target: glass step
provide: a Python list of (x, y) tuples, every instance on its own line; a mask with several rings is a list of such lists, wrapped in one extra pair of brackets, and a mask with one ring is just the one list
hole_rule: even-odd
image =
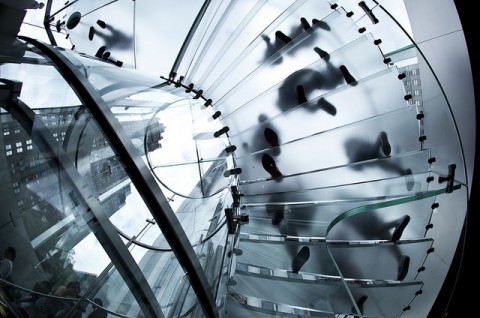
[[(329, 54), (322, 58), (315, 50), (326, 50), (319, 45), (305, 50), (307, 58), (295, 60), (294, 64), (290, 65), (283, 62), (278, 66), (260, 67), (246, 76), (235, 85), (228, 86), (229, 90), (219, 87), (216, 91), (206, 95), (214, 101), (214, 109), (220, 110), (224, 115), (231, 114), (241, 106), (250, 102), (254, 99), (256, 103), (261, 102), (263, 112), (267, 112), (264, 105), (275, 105), (274, 115), (287, 110), (299, 104), (296, 92), (296, 85), (304, 84), (305, 94), (308, 100), (312, 99), (350, 82), (345, 79), (340, 67), (344, 65), (354, 79), (358, 80), (378, 72), (389, 67), (383, 63), (383, 58), (378, 48), (373, 44), (374, 40), (371, 34), (367, 34), (332, 52), (325, 51)], [(353, 86), (357, 83), (353, 82), (349, 86)], [(250, 116), (257, 117), (255, 113)]]
[[(289, 235), (293, 233), (299, 236), (315, 236), (326, 237), (330, 223), (347, 211), (376, 203), (382, 203), (381, 199), (369, 201), (353, 201), (290, 205), (274, 204), (265, 203), (264, 205), (252, 206), (244, 206), (238, 212), (249, 214), (249, 222), (240, 226), (240, 230), (244, 233), (264, 235)], [(365, 212), (350, 216), (337, 223), (328, 233), (328, 239), (353, 240), (367, 240), (390, 239), (395, 228), (407, 213), (410, 217), (408, 225), (403, 232), (402, 239), (424, 238), (433, 210), (432, 205), (435, 201), (435, 197), (429, 197), (422, 200), (413, 201), (398, 205), (365, 209)]]
[[(417, 200), (446, 193), (448, 186), (444, 183), (439, 182), (440, 175), (433, 172), (427, 172), (413, 175), (415, 179), (421, 187), (413, 194), (407, 189), (405, 177), (400, 177), (381, 180), (373, 180), (368, 182), (356, 184), (348, 184), (340, 186), (301, 190), (297, 191), (293, 190), (288, 192), (274, 192), (259, 195), (253, 194), (240, 196), (240, 201), (241, 205), (250, 206), (263, 205), (267, 202), (278, 205), (279, 204), (291, 205), (300, 204), (311, 204), (341, 202), (347, 202), (363, 200), (367, 201), (374, 200), (385, 200), (397, 198), (407, 198), (407, 200)], [(455, 188), (459, 186), (456, 182), (453, 187)]]
[(292, 306), (280, 303), (276, 303), (265, 299), (241, 294), (230, 290), (226, 297), (226, 305), (225, 314), (229, 317), (243, 317), (247, 318), (254, 317), (260, 318), (269, 317), (276, 317), (280, 316), (285, 317), (302, 317), (302, 316), (330, 318), (336, 317), (334, 314), (297, 306)]
[[(366, 316), (389, 317), (397, 317), (411, 301), (415, 295), (422, 287), (423, 282), (401, 282), (374, 280), (352, 280), (348, 279), (344, 281), (339, 277), (333, 277), (310, 274), (293, 274), (283, 271), (243, 264), (238, 264), (234, 278), (234, 282), (230, 283), (230, 291), (235, 293), (264, 299), (271, 302), (296, 306), (326, 313), (355, 313), (354, 309), (345, 285), (358, 303), (363, 296), (364, 300), (360, 307)], [(275, 290), (274, 294), (268, 291)]]
[[(358, 80), (357, 86), (342, 86), (311, 100), (307, 106), (301, 105), (293, 107), (288, 111), (272, 116), (278, 112), (273, 103), (263, 103), (264, 96), (254, 99), (222, 118), (222, 123), (232, 128), (235, 132), (230, 134), (230, 142), (237, 146), (236, 156), (241, 156), (271, 147), (266, 141), (262, 134), (267, 127), (277, 133), (280, 145), (309, 135), (313, 132), (324, 132), (329, 130), (396, 110), (406, 108), (402, 83), (398, 78), (398, 70), (394, 68), (389, 68)], [(335, 115), (332, 115), (320, 108), (308, 112), (305, 108), (312, 107), (322, 98), (335, 107)], [(258, 112), (260, 108), (264, 114), (270, 114), (270, 118)], [(299, 122), (303, 125), (290, 125), (295, 122)], [(257, 111), (258, 116), (249, 116)], [(272, 92), (274, 96), (277, 92)]]
[[(291, 236), (277, 236), (257, 235), (241, 233), (238, 247), (243, 253), (236, 256), (237, 261), (258, 266), (283, 269), (295, 272), (317, 273), (322, 275), (341, 276), (348, 278), (383, 280), (413, 280), (418, 274), (417, 270), (423, 265), (426, 256), (433, 243), (433, 239), (416, 239), (391, 242), (386, 240), (366, 241), (343, 241), (327, 242), (325, 238), (317, 237), (312, 238)], [(301, 259), (305, 260), (300, 265), (295, 262)], [(408, 265), (404, 272), (403, 265)], [(410, 258), (406, 261), (406, 257)]]

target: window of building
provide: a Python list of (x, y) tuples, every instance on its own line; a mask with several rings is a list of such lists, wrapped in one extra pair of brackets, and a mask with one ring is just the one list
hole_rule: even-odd
[(5, 149), (8, 150), (12, 149), (11, 148), (11, 146), (12, 145), (9, 144), (5, 145)]
[(17, 153), (19, 153), (23, 152), (23, 148), (18, 148), (16, 149)]
[(6, 156), (11, 156), (12, 155), (12, 151), (11, 150), (7, 150), (9, 151), (6, 151)]

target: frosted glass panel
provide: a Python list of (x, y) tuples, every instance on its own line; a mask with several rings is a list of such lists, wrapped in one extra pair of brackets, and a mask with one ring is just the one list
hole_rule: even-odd
[[(423, 264), (427, 256), (427, 252), (433, 243), (433, 239), (421, 239), (396, 242), (383, 242), (379, 243), (375, 241), (358, 243), (353, 242), (350, 246), (346, 246), (341, 243), (329, 243), (331, 252), (344, 277), (349, 278), (359, 278), (385, 280), (415, 280), (418, 270)], [(407, 273), (401, 273), (404, 269), (404, 265)], [(338, 248), (337, 244), (343, 246)], [(406, 262), (408, 256), (408, 262)]]
[[(309, 255), (297, 272), (316, 273), (324, 275), (340, 276), (336, 266), (340, 269), (342, 276), (346, 278), (389, 280), (414, 280), (427, 255), (427, 251), (433, 243), (433, 239), (420, 239), (394, 242), (384, 241), (333, 241), (328, 243), (322, 238), (297, 237), (296, 233), (290, 233), (286, 236), (276, 236), (254, 235), (242, 233), (238, 247), (244, 253), (235, 257), (238, 262), (276, 269), (292, 271), (296, 268), (295, 261), (301, 250), (305, 248), (309, 249)], [(410, 258), (406, 269), (408, 273), (403, 273), (399, 270), (405, 263), (406, 256)], [(334, 260), (330, 257), (329, 249), (333, 256)]]
[(234, 52), (233, 47), (240, 44), (236, 40), (245, 32), (244, 28), (249, 23), (268, 1), (265, 0), (261, 1), (238, 1), (230, 2), (226, 1), (221, 3), (224, 8), (220, 7), (219, 12), (222, 12), (221, 17), (218, 13), (214, 18), (209, 20), (211, 33), (208, 37), (206, 33), (204, 38), (207, 39), (202, 46), (202, 50), (195, 55), (192, 65), (188, 71), (188, 78), (195, 83), (202, 83), (201, 78), (205, 77), (215, 66), (220, 59), (226, 58), (229, 52)]
[[(326, 237), (328, 227), (333, 220), (347, 211), (379, 201), (360, 201), (358, 202), (343, 202), (303, 205), (277, 205), (245, 206), (239, 212), (249, 214), (249, 222), (241, 226), (241, 231), (249, 234), (286, 235), (290, 233), (295, 233), (299, 236), (315, 236)], [(328, 233), (328, 239), (347, 240), (382, 240), (391, 238), (395, 228), (402, 220), (405, 215), (410, 215), (410, 220), (403, 232), (402, 239), (410, 239), (424, 237), (426, 232), (426, 227), (430, 220), (433, 210), (430, 206), (435, 202), (435, 198), (426, 198), (424, 199), (387, 207), (367, 209), (364, 213), (360, 213), (346, 218), (335, 225)]]
[(358, 200), (362, 198), (366, 200), (381, 199), (388, 199), (406, 196), (413, 199), (420, 195), (428, 196), (437, 194), (430, 191), (445, 191), (446, 187), (446, 183), (439, 183), (437, 177), (432, 173), (420, 173), (413, 176), (415, 180), (415, 186), (420, 188), (415, 191), (415, 195), (409, 191), (406, 186), (407, 179), (404, 176), (400, 177), (382, 180), (375, 180), (368, 182), (356, 184), (350, 184), (341, 186), (333, 187), (285, 192), (277, 192), (257, 195), (253, 193), (241, 196), (240, 200), (242, 204), (264, 204), (265, 202), (289, 204), (302, 203), (338, 202), (347, 201)]
[[(275, 104), (278, 92), (272, 91), (258, 97), (236, 109), (233, 113), (227, 114), (221, 118), (222, 122), (231, 128), (234, 133), (230, 136), (231, 143), (239, 146), (236, 155), (241, 157), (245, 151), (253, 152), (266, 148), (268, 145), (260, 146), (249, 145), (248, 149), (244, 149), (241, 145), (257, 138), (255, 134), (267, 127), (274, 130), (278, 136), (280, 144), (306, 136), (313, 131), (318, 132), (327, 130), (388, 112), (407, 107), (404, 97), (403, 85), (398, 79), (398, 70), (394, 68), (389, 68), (359, 80), (357, 86), (342, 86), (314, 98), (307, 104), (294, 106), (288, 111), (280, 113)], [(334, 107), (324, 108), (319, 100), (322, 98)], [(291, 125), (292, 122), (301, 122), (303, 125)], [(259, 114), (253, 117), (252, 114)]]
[[(235, 277), (236, 285), (231, 288), (232, 292), (250, 295), (271, 301), (289, 305), (295, 304), (297, 306), (329, 313), (355, 313), (349, 297), (341, 281), (313, 275), (297, 279), (289, 277), (282, 277), (280, 273), (268, 273), (268, 269), (251, 267), (242, 264)], [(357, 302), (363, 297), (367, 297), (361, 307), (365, 317), (394, 317), (401, 313), (422, 286), (422, 282), (411, 283), (349, 282), (347, 284)], [(320, 316), (314, 312), (312, 316)], [(378, 304), (379, 300), (386, 303)], [(277, 291), (272, 294), (272, 290)]]
[(322, 57), (312, 48), (304, 53), (306, 57), (298, 57), (290, 63), (283, 62), (277, 66), (262, 68), (246, 77), (239, 85), (235, 86), (224, 96), (213, 94), (208, 95), (214, 100), (214, 107), (219, 109), (228, 114), (260, 94), (270, 95), (277, 91), (278, 96), (271, 102), (264, 102), (264, 104), (272, 104), (277, 106), (280, 111), (285, 111), (299, 104), (296, 87), (303, 84), (306, 99), (310, 100), (338, 87), (349, 83), (353, 86), (356, 82), (349, 82), (347, 78), (342, 72), (341, 66), (344, 66), (355, 80), (368, 76), (386, 68), (379, 50), (373, 43), (373, 39), (368, 34), (332, 52), (326, 57)]
[[(292, 183), (296, 183), (295, 189), (302, 188), (300, 180), (295, 174), (344, 165), (350, 165), (353, 170), (357, 169), (353, 164), (365, 161), (384, 158), (418, 150), (420, 147), (418, 127), (415, 110), (411, 108), (394, 112), (311, 136), (265, 151), (242, 157), (236, 159), (237, 165), (242, 168), (241, 180), (254, 180), (272, 178), (280, 189), (293, 188)], [(400, 172), (394, 167), (388, 167), (391, 158), (377, 161), (380, 165), (386, 163), (385, 169)], [(277, 178), (269, 166), (275, 165), (278, 171), (282, 174), (284, 178)], [(309, 155), (303, 155), (306, 151)], [(387, 144), (391, 145), (385, 148)]]
[[(226, 57), (227, 65), (244, 50), (252, 40), (252, 35), (256, 35), (260, 33), (271, 24), (274, 19), (291, 5), (294, 1), (275, 0), (268, 1), (268, 5), (264, 5), (263, 1), (258, 4), (261, 8), (243, 16), (248, 23), (240, 25), (236, 35), (235, 41), (223, 51), (222, 56)], [(185, 56), (185, 61), (189, 62), (182, 65), (189, 65), (195, 57), (200, 46), (206, 35), (211, 34), (216, 26), (209, 23), (213, 20), (218, 20), (218, 17), (215, 17), (216, 12), (213, 8), (221, 7), (226, 2), (222, 1), (213, 4), (209, 4), (213, 9), (207, 11), (208, 15), (204, 16), (203, 20), (199, 27)], [(223, 63), (219, 63), (222, 67), (211, 70), (214, 80), (219, 74), (227, 66)], [(208, 86), (203, 80), (198, 80), (194, 83), (201, 86), (205, 91)], [(188, 74), (188, 68), (178, 69), (179, 75), (184, 75)], [(233, 32), (233, 25), (229, 31)], [(256, 1), (249, 1), (248, 2), (253, 3)]]
[(274, 192), (274, 184), (276, 190), (292, 190), (309, 189), (338, 186), (348, 184), (367, 182), (373, 180), (378, 180), (403, 176), (406, 191), (413, 193), (416, 189), (421, 189), (425, 180), (417, 180), (414, 175), (428, 171), (429, 167), (427, 162), (430, 156), (428, 151), (424, 150), (381, 159), (376, 159), (370, 160), (356, 164), (316, 170), (298, 175), (294, 175), (280, 179), (266, 181), (263, 179), (240, 181), (239, 187), (244, 194), (258, 194)]

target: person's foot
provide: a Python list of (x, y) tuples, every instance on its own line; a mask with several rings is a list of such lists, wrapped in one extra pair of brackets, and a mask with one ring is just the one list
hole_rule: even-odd
[(297, 97), (298, 105), (301, 105), (307, 102), (307, 98), (306, 98), (304, 89), (303, 85), (298, 85), (296, 88), (297, 93)]
[(408, 191), (411, 191), (413, 188), (415, 183), (414, 178), (412, 174), (412, 170), (409, 168), (407, 168), (404, 173), (404, 174), (406, 181), (406, 186)]
[(400, 281), (404, 280), (406, 276), (408, 273), (410, 262), (410, 257), (406, 256), (405, 255), (402, 264), (399, 266), (398, 271), (397, 280)]
[(101, 46), (98, 50), (95, 55), (95, 57), (99, 58), (103, 58), (102, 57), (106, 50), (106, 46)]
[(274, 130), (270, 128), (265, 128), (264, 132), (264, 136), (266, 140), (270, 145), (273, 149), (273, 147), (278, 147), (279, 145), (279, 141), (278, 136)]
[(388, 140), (388, 138), (386, 132), (382, 131), (379, 135), (380, 148), (382, 152), (385, 156), (389, 157), (391, 153), (391, 146)]
[(283, 210), (276, 210), (274, 213), (272, 220), (272, 224), (275, 225), (279, 225), (283, 219), (284, 218), (284, 214)]
[(304, 30), (306, 31), (310, 29), (311, 27), (308, 21), (303, 17), (300, 20), (300, 21)]
[(305, 246), (301, 248), (301, 249), (292, 261), (292, 272), (294, 273), (298, 273), (298, 272), (308, 260), (310, 256), (310, 250), (308, 246)]
[(274, 178), (277, 178), (282, 176), (283, 175), (278, 169), (275, 163), (275, 162), (271, 156), (267, 154), (264, 154), (262, 157), (262, 165), (265, 170)]
[(291, 42), (292, 40), (291, 38), (286, 35), (281, 31), (276, 31), (275, 34), (276, 38), (283, 42), (283, 43), (287, 44)]
[(325, 30), (330, 31), (331, 29), (329, 25), (325, 22), (314, 18), (313, 20), (312, 18), (312, 23), (314, 27), (318, 27)]
[(318, 47), (315, 47), (314, 50), (320, 57), (320, 58), (324, 59), (324, 57), (327, 61), (329, 58), (329, 53), (325, 51)]
[(396, 242), (399, 241), (402, 235), (404, 230), (408, 224), (410, 220), (410, 216), (409, 215), (405, 215), (402, 219), (400, 223), (396, 226), (392, 235), (391, 240), (392, 242)]
[(335, 116), (337, 111), (335, 106), (326, 100), (326, 99), (322, 97), (318, 100), (317, 105), (318, 105), (320, 109), (324, 110), (324, 111), (333, 116)]
[(97, 24), (102, 28), (106, 28), (106, 23), (105, 22), (101, 20), (97, 20)]
[(92, 25), (89, 30), (89, 32), (88, 37), (90, 41), (92, 41), (95, 33), (95, 29)]
[(344, 78), (348, 85), (355, 86), (357, 83), (356, 79), (352, 76), (345, 65), (341, 65), (339, 69), (344, 77)]

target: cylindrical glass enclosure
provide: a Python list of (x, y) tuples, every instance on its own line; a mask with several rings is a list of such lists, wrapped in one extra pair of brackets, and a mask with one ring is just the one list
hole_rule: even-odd
[[(109, 124), (116, 129), (116, 139), (111, 137), (111, 130), (105, 130), (105, 119), (99, 119), (92, 110), (100, 106), (86, 103), (84, 93), (72, 84), (75, 80), (59, 72), (55, 63), (30, 44), (24, 44), (25, 54), (20, 60), (3, 61), (0, 67), (1, 81), (1, 119), (3, 131), (0, 142), (3, 149), (1, 162), (3, 211), (0, 215), (1, 241), (16, 250), (13, 273), (4, 285), (4, 300), (17, 310), (32, 313), (41, 310), (88, 313), (94, 309), (97, 298), (102, 300), (99, 310), (106, 310), (115, 315), (158, 317), (203, 310), (189, 279), (195, 274), (186, 275), (187, 268), (177, 259), (187, 257), (192, 266), (197, 266), (198, 276), (209, 284), (208, 291), (213, 295), (219, 282), (227, 236), (223, 208), (231, 204), (230, 187), (236, 179), (222, 175), (235, 164), (225, 149), (229, 145), (226, 135), (215, 137), (214, 133), (223, 127), (213, 116), (214, 112), (199, 99), (173, 86), (166, 85), (163, 79), (141, 76), (133, 70), (66, 51), (56, 53), (80, 73), (85, 86), (90, 86), (107, 108)], [(159, 192), (157, 202), (144, 192), (149, 181), (149, 190)], [(37, 302), (26, 302), (30, 298), (44, 298), (45, 307), (35, 308)], [(177, 241), (185, 245), (179, 255), (171, 243)], [(80, 289), (73, 293), (70, 286), (76, 283)], [(132, 158), (124, 159), (124, 147)], [(163, 211), (151, 211), (157, 203)], [(48, 289), (38, 289), (38, 285), (49, 285)], [(144, 181), (137, 184), (131, 177)], [(80, 298), (67, 301), (61, 298)], [(141, 170), (140, 175), (130, 171)]]

